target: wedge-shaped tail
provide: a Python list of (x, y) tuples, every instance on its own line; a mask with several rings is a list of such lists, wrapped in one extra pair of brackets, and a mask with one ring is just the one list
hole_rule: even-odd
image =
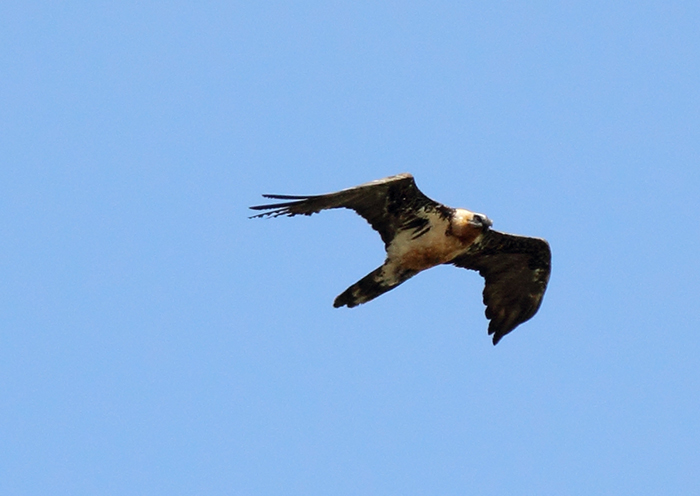
[(348, 306), (350, 308), (368, 302), (398, 286), (416, 273), (407, 272), (398, 277), (385, 277), (386, 266), (381, 266), (351, 286), (336, 298), (334, 302), (334, 307)]

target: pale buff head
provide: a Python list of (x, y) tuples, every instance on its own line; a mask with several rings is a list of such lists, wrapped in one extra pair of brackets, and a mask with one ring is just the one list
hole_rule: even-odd
[(453, 235), (466, 241), (472, 241), (492, 225), (492, 222), (486, 215), (477, 213), (464, 209), (455, 209), (455, 212), (450, 221), (450, 229)]

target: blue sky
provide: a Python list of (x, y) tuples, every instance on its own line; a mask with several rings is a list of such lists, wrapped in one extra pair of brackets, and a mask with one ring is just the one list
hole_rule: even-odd
[[(700, 12), (694, 2), (6, 2), (0, 6), (0, 150), (0, 323), (0, 491), (3, 495), (186, 494), (229, 495), (500, 494), (691, 494), (700, 490), (700, 261)], [(548, 238), (554, 255), (551, 282), (539, 314), (493, 347), (486, 333), (479, 275), (450, 267), (435, 267), (369, 304), (350, 310), (331, 307), (335, 296), (384, 261), (382, 242), (363, 220), (346, 210), (293, 219), (249, 220), (248, 206), (260, 203), (260, 193), (325, 193), (400, 172), (412, 172), (424, 193), (439, 201), (488, 214), (498, 230)]]

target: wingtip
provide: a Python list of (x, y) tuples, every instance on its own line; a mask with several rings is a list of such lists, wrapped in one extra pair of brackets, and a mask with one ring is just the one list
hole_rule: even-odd
[(311, 196), (307, 195), (291, 195), (269, 194), (263, 194), (261, 195), (265, 198), (271, 199), (292, 200), (305, 200), (311, 198)]
[(489, 323), (488, 332), (489, 336), (492, 336), (492, 342), (494, 346), (498, 344), (504, 336), (514, 329), (502, 326), (499, 326), (495, 324), (494, 320), (492, 320), (492, 316), (488, 317), (490, 321)]

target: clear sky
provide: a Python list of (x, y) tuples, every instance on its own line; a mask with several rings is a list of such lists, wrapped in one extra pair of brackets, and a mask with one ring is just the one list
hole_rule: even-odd
[[(692, 1), (284, 2), (249, 1), (157, 2), (39, 2), (6, 0), (0, 4), (0, 484), (1, 495), (628, 495), (699, 494), (700, 473), (700, 8)], [(329, 192), (400, 172), (412, 172), (424, 193), (441, 202), (488, 214), (498, 230), (547, 238), (553, 250), (552, 280), (539, 313), (493, 347), (487, 335), (479, 274), (446, 266), (423, 273), (365, 306), (333, 309), (335, 296), (384, 261), (380, 237), (350, 211), (333, 211), (310, 217), (249, 220), (247, 207), (261, 202), (260, 193), (311, 194)]]

